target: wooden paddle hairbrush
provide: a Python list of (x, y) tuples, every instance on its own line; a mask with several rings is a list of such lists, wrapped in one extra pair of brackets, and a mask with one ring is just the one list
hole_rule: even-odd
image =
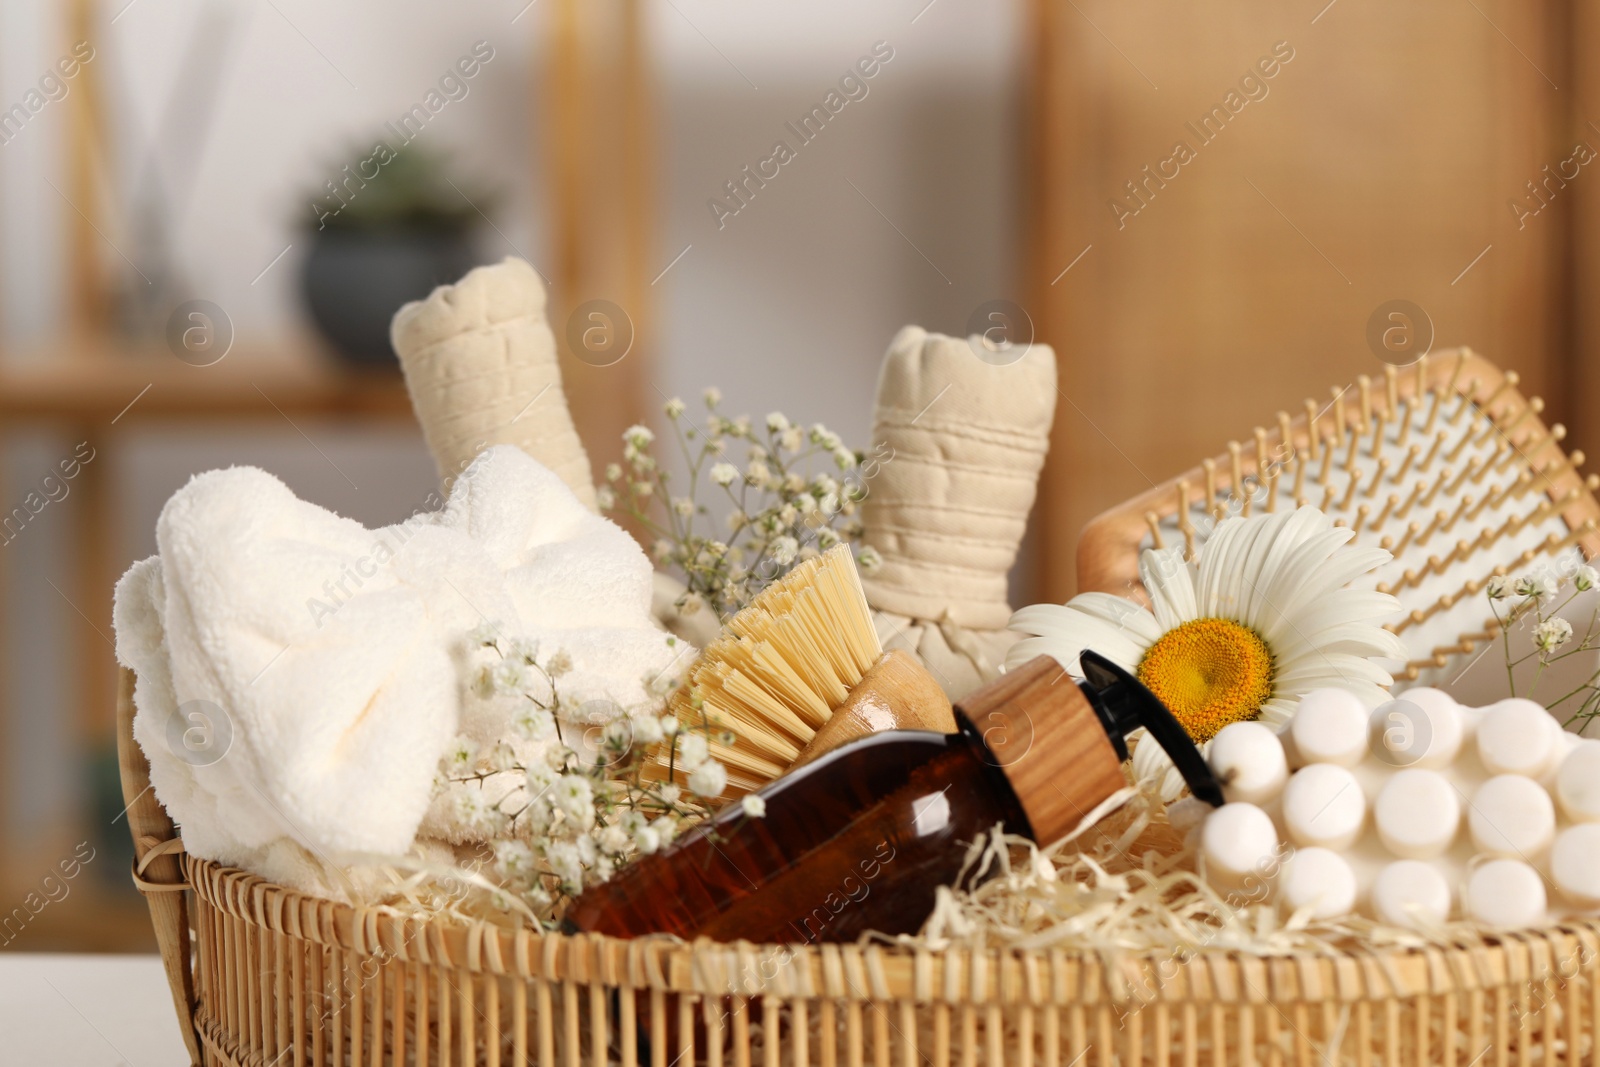
[(1579, 475), (1584, 455), (1562, 452), (1563, 426), (1544, 426), (1540, 398), (1524, 399), (1517, 389), (1518, 377), (1464, 348), (1421, 359), (1405, 369), (1389, 367), (1381, 383), (1364, 376), (1322, 402), (1308, 399), (1299, 418), (1279, 411), (1274, 431), (1257, 426), (1251, 443), (1230, 442), (1226, 453), (1095, 518), (1083, 532), (1077, 558), (1080, 590), (1139, 594), (1138, 557), (1140, 549), (1181, 544), (1191, 559), (1219, 519), (1311, 503), (1354, 532), (1354, 540), (1389, 549), (1394, 560), (1357, 582), (1398, 597), (1402, 610), (1385, 625), (1404, 640), (1408, 661), (1395, 672), (1396, 682), (1429, 684), (1448, 679), (1480, 645), (1499, 636), (1499, 627), (1481, 593), (1488, 578), (1547, 566), (1566, 574), (1600, 551), (1600, 508), (1593, 495), (1600, 477)]
[(733, 744), (711, 743), (711, 756), (725, 763), (729, 773), (729, 797), (755, 790), (792, 768), (860, 736), (889, 729), (956, 730), (950, 701), (930, 674), (913, 656), (902, 650), (883, 652), (849, 547), (841, 545), (795, 567), (728, 622), (721, 636), (706, 648), (670, 704), (682, 722), (699, 722), (701, 716), (734, 734)]

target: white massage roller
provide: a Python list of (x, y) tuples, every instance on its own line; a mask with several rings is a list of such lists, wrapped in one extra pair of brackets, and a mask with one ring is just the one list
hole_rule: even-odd
[(885, 648), (905, 648), (917, 655), (952, 699), (995, 677), (1008, 647), (1022, 636), (1006, 629), (1012, 613), (1007, 594), (1008, 580), (1034, 499), (1054, 414), (1057, 392), (1054, 352), (1044, 344), (1021, 346), (1003, 353), (1012, 363), (980, 360), (973, 342), (906, 327), (893, 339), (880, 371), (872, 436), (867, 451), (868, 494), (862, 506), (864, 542), (881, 553), (883, 564), (863, 585)]
[(546, 293), (537, 273), (525, 260), (509, 257), (498, 264), (476, 268), (455, 284), (437, 287), (427, 299), (406, 304), (393, 316), (391, 335), (424, 436), (446, 489), (478, 453), (493, 444), (513, 444), (556, 473), (590, 509), (597, 507), (588, 457), (576, 432), (562, 387), (555, 339), (546, 317)]

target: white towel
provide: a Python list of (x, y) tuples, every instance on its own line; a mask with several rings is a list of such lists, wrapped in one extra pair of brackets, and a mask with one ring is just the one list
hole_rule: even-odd
[[(486, 741), (509, 733), (509, 720), (472, 701), (476, 721), (462, 722), (468, 631), (489, 620), (509, 634), (569, 650), (575, 665), (562, 690), (576, 700), (602, 697), (628, 706), (652, 699), (645, 685), (681, 652), (650, 619), (651, 567), (627, 533), (589, 511), (555, 475), (513, 446), (497, 446), (479, 456), (457, 482), (444, 509), (374, 531), (297, 498), (276, 478), (254, 467), (199, 474), (167, 502), (157, 526), (158, 556), (136, 563), (118, 584), (115, 614), (119, 659), (137, 672), (135, 737), (149, 758), (155, 793), (179, 824), (189, 852), (315, 892), (343, 895), (332, 872), (358, 856), (400, 856), (411, 850), (430, 799), (439, 756), (460, 729)], [(208, 727), (186, 713), (221, 709), (212, 731), (232, 730), (231, 746), (218, 760), (185, 747), (183, 731)]]

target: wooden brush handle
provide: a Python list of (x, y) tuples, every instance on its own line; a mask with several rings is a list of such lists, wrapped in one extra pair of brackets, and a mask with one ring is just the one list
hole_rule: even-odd
[(818, 730), (802, 751), (790, 769), (801, 766), (848, 742), (873, 733), (896, 729), (917, 729), (948, 733), (956, 732), (951, 702), (928, 671), (909, 652), (894, 650), (884, 654), (851, 691), (846, 700)]

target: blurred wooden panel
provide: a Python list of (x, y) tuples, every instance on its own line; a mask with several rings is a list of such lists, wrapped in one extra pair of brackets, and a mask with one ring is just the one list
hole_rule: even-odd
[[(654, 243), (650, 194), (652, 187), (650, 89), (640, 0), (556, 0), (545, 45), (548, 72), (535, 132), (548, 154), (552, 191), (552, 263), (538, 265), (551, 285), (549, 316), (560, 351), (563, 382), (575, 423), (599, 480), (606, 462), (621, 459), (621, 433), (632, 424), (647, 421), (650, 340), (653, 311), (651, 281), (667, 263)], [(589, 336), (610, 340), (628, 330), (632, 346), (614, 363), (610, 351), (584, 351), (570, 339), (585, 336), (584, 329), (571, 330), (569, 321), (581, 307), (585, 323), (600, 328)], [(607, 301), (609, 307), (586, 306), (592, 301)]]
[[(1142, 1), (1035, 0), (1032, 196), (1036, 221), (1029, 270), (1038, 337), (1057, 346), (1063, 395), (1040, 505), (1043, 596), (1056, 600), (1071, 594), (1077, 533), (1091, 516), (1164, 480), (1313, 397), (1385, 367), (1366, 344), (1367, 319), (1385, 301), (1408, 298), (1429, 312), (1438, 348), (1467, 344), (1522, 375), (1526, 393), (1549, 395), (1553, 419), (1577, 423), (1582, 406), (1564, 402), (1564, 235), (1576, 199), (1570, 185), (1600, 182), (1585, 171), (1538, 213), (1517, 217), (1512, 198), (1537, 206), (1526, 185), (1569, 157), (1578, 133), (1564, 109), (1571, 94), (1555, 8), (1497, 0), (1376, 6), (1348, 1), (1189, 7)], [(1180, 141), (1193, 153), (1187, 163), (1167, 163)], [(1200, 128), (1215, 106), (1223, 116)]]

